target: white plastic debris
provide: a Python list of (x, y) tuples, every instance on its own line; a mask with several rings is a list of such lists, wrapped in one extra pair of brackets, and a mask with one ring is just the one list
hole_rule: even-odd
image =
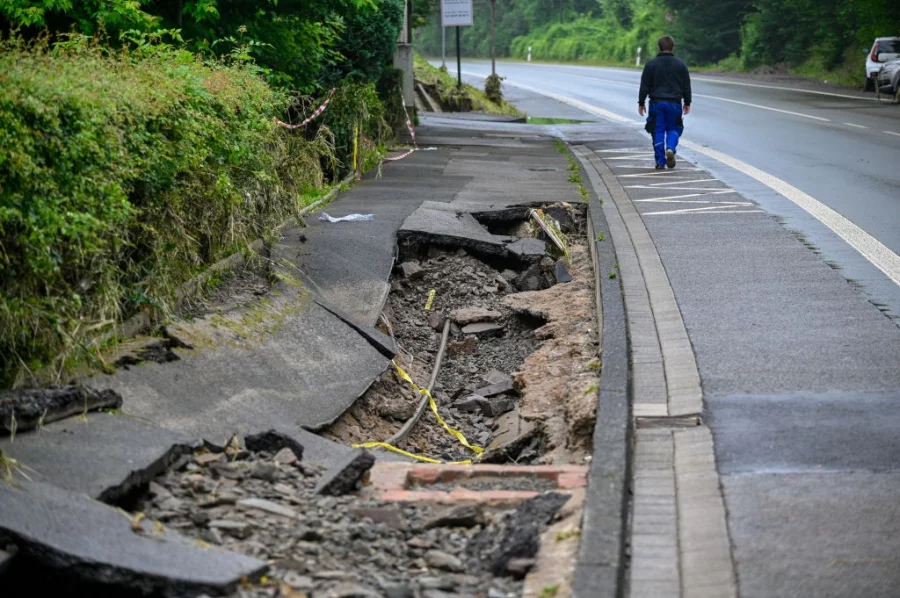
[(335, 218), (323, 212), (319, 217), (319, 221), (326, 221), (333, 223), (345, 221), (349, 222), (364, 221), (374, 221), (374, 214), (351, 214), (346, 216)]

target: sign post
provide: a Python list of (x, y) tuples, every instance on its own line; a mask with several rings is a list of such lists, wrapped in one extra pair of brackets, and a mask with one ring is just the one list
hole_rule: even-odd
[(446, 27), (451, 26), (456, 27), (456, 42), (458, 86), (462, 87), (461, 74), (461, 49), (460, 26), (473, 26), (473, 0), (441, 0), (441, 13), (442, 27)]

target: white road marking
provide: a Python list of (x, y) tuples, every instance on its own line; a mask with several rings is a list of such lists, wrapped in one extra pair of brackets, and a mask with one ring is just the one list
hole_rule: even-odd
[(719, 202), (701, 201), (677, 201), (675, 200), (712, 195), (717, 195), (733, 193), (733, 190), (729, 189), (717, 190), (706, 193), (696, 193), (671, 196), (663, 196), (651, 198), (638, 199), (632, 200), (636, 203), (643, 202), (657, 202), (688, 203), (717, 203)]
[[(745, 102), (728, 98), (698, 93), (694, 92), (693, 96), (736, 104), (779, 113), (810, 119), (822, 122), (831, 122), (831, 119), (788, 110), (780, 109), (755, 103)], [(633, 87), (640, 87), (636, 84), (610, 79), (580, 75), (574, 75), (572, 76), (591, 79), (596, 81)], [(528, 87), (521, 84), (509, 83), (537, 93), (542, 93), (534, 88)], [(579, 103), (578, 107), (590, 111), (584, 106), (591, 106), (579, 100), (574, 100)], [(550, 95), (555, 99), (565, 102), (564, 96), (556, 96)], [(623, 119), (620, 115), (614, 114), (615, 119)], [(631, 119), (625, 119), (631, 122)], [(597, 113), (601, 116), (605, 115)]]
[(720, 97), (694, 93), (692, 96), (721, 101), (755, 108), (769, 111), (791, 115), (823, 122), (831, 122), (830, 119), (792, 111), (780, 109), (753, 103), (746, 102)]
[[(587, 112), (592, 113), (607, 119), (623, 123), (634, 123), (632, 119), (624, 117), (612, 112), (570, 97), (541, 90), (524, 84), (516, 83), (506, 79), (503, 84), (509, 85), (530, 91), (579, 108)], [(464, 71), (461, 73), (484, 78), (484, 75), (471, 72)]]
[(656, 170), (655, 166), (641, 165), (614, 164), (612, 167), (618, 169), (637, 169), (652, 170)]
[(713, 78), (698, 76), (692, 76), (692, 80), (702, 81), (730, 85), (780, 90), (801, 93), (812, 94), (856, 100), (871, 101), (877, 99), (872, 97), (857, 96), (828, 92), (800, 89), (781, 86), (775, 86), (723, 80)]
[(715, 159), (762, 183), (796, 204), (825, 225), (873, 264), (895, 283), (900, 285), (900, 257), (879, 241), (852, 222), (821, 202), (785, 181), (721, 152), (707, 148), (690, 141), (683, 141), (684, 145), (692, 150)]
[(851, 127), (863, 129), (868, 129), (869, 127), (862, 125), (857, 124), (848, 122), (845, 122), (844, 125)]
[(663, 189), (655, 185), (629, 185), (623, 187), (626, 189), (644, 189), (669, 190), (687, 191), (726, 192), (734, 192), (734, 189), (726, 189), (702, 187), (676, 187), (668, 186)]
[(731, 210), (730, 207), (739, 207), (736, 203), (729, 206), (714, 206), (699, 208), (691, 208), (667, 211), (647, 212), (642, 213), (641, 216), (662, 215), (704, 214), (709, 214), (714, 213), (718, 214), (753, 213), (759, 213), (764, 210)]
[[(681, 179), (686, 178), (674, 173), (686, 172), (689, 169), (673, 170), (663, 170), (661, 169), (654, 172), (646, 174), (635, 174), (621, 175), (622, 178), (645, 177), (649, 176), (658, 177), (669, 179)], [(696, 175), (687, 175), (687, 179), (691, 176), (698, 176)]]
[[(685, 181), (676, 181), (668, 183), (654, 183), (650, 185), (653, 187), (660, 187), (669, 185), (674, 184), (685, 184), (705, 182), (709, 182), (718, 181), (718, 179), (712, 178), (706, 179), (697, 179)], [(623, 178), (631, 175), (623, 175), (622, 179)], [(677, 178), (676, 176), (671, 178)]]
[[(820, 221), (862, 255), (896, 284), (900, 285), (900, 257), (879, 241), (855, 224), (809, 195), (783, 180), (721, 152), (704, 147), (699, 144), (686, 140), (681, 143), (692, 150), (715, 159), (764, 184), (794, 203)], [(633, 120), (566, 96), (544, 92), (534, 88), (519, 86), (525, 89), (556, 99), (561, 102), (581, 108), (615, 121), (634, 124)], [(884, 131), (888, 134), (900, 136), (900, 133)], [(800, 115), (815, 119), (820, 118)]]

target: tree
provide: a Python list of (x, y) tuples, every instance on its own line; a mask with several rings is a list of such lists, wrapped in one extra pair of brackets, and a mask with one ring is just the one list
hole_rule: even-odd
[(752, 9), (751, 0), (720, 0), (713, 2), (702, 0), (667, 0), (668, 5), (677, 12), (678, 17), (672, 31), (676, 38), (678, 51), (693, 62), (700, 64), (714, 63), (738, 51), (741, 45), (741, 26), (747, 13)]

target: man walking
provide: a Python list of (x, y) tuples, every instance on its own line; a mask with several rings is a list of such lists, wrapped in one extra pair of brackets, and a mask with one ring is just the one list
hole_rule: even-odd
[(675, 43), (671, 36), (665, 35), (658, 40), (659, 54), (645, 65), (642, 75), (639, 94), (639, 115), (644, 116), (647, 112), (645, 105), (646, 97), (650, 97), (649, 115), (645, 129), (653, 138), (656, 165), (656, 169), (674, 168), (676, 164), (675, 155), (679, 138), (683, 132), (683, 115), (689, 114), (692, 100), (690, 78), (688, 69), (684, 62), (673, 55)]

